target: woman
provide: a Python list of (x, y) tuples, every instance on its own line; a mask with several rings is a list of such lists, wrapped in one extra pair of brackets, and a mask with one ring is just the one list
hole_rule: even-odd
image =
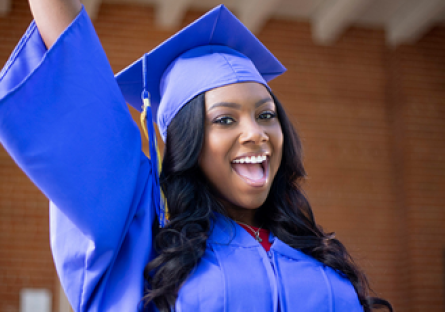
[[(311, 209), (298, 184), (304, 175), (298, 138), (278, 101), (272, 93), (266, 82), (285, 71), (278, 61), (224, 6), (216, 8), (117, 75), (117, 84), (89, 20), (78, 1), (30, 1), (37, 27), (33, 22), (0, 75), (0, 140), (18, 164), (51, 201), (51, 244), (59, 277), (75, 311), (177, 310), (182, 311), (369, 311), (374, 303), (389, 306), (384, 300), (369, 298), (366, 279), (354, 264), (340, 242), (316, 226)], [(143, 90), (151, 148), (149, 161), (142, 153), (139, 133), (131, 119), (124, 100), (138, 108), (142, 103), (140, 95)], [(161, 134), (166, 141), (163, 169), (159, 181), (151, 112), (156, 114)], [(167, 200), (169, 219), (162, 229), (156, 225), (164, 222), (160, 184)]]

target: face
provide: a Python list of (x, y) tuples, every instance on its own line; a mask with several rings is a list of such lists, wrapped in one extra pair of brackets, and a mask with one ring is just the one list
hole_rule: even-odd
[(255, 209), (259, 208), (266, 200), (274, 178), (280, 165), (282, 156), (283, 136), (280, 124), (278, 119), (274, 102), (266, 87), (258, 83), (249, 82), (228, 85), (207, 91), (205, 95), (206, 110), (204, 142), (199, 161), (200, 167), (213, 187), (230, 216), (238, 221), (253, 223), (249, 219), (254, 215)]

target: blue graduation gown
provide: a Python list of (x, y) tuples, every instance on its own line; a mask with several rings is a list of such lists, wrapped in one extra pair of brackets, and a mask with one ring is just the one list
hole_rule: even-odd
[[(53, 46), (47, 50), (33, 22), (12, 54), (0, 75), (0, 141), (16, 162), (50, 200), (51, 246), (57, 271), (66, 294), (75, 311), (136, 311), (140, 308), (144, 287), (143, 271), (146, 264), (153, 256), (151, 225), (156, 216), (152, 199), (154, 190), (150, 162), (141, 151), (141, 140), (138, 128), (133, 121), (115, 80), (107, 59), (85, 10), (80, 14), (62, 34)], [(272, 249), (267, 253), (243, 228), (218, 215), (205, 254), (180, 291), (176, 306), (179, 311), (362, 311), (355, 292), (349, 281), (336, 272), (301, 252), (290, 247), (271, 235)], [(156, 310), (151, 304), (147, 310)]]

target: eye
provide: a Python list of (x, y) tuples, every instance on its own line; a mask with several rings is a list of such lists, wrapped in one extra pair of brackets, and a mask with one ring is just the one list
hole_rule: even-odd
[(258, 117), (259, 119), (266, 120), (272, 119), (276, 117), (276, 113), (272, 111), (264, 111), (266, 112), (262, 112)]
[(230, 125), (236, 121), (231, 117), (225, 116), (221, 116), (223, 117), (219, 117), (213, 121), (213, 123), (223, 125)]

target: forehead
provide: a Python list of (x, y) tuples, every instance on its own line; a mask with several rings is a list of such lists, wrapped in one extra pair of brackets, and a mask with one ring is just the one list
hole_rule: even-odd
[(206, 108), (209, 108), (212, 104), (223, 102), (243, 104), (244, 103), (255, 103), (260, 100), (269, 99), (273, 100), (267, 88), (263, 85), (259, 83), (253, 82), (245, 82), (243, 83), (239, 83), (231, 84), (213, 89), (206, 92), (205, 95)]

